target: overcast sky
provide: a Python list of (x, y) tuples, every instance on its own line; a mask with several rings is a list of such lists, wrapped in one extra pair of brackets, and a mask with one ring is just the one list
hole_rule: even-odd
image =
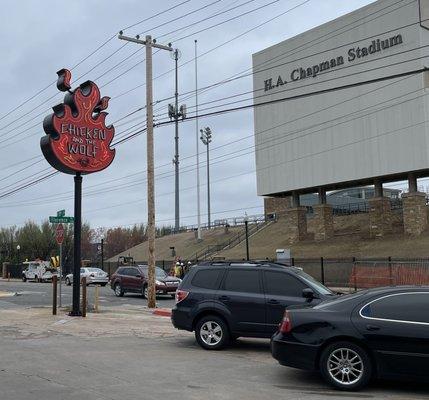
[[(62, 101), (62, 96), (54, 84), (57, 70), (72, 67), (120, 30), (176, 5), (183, 1), (118, 0), (114, 1), (77, 0), (66, 2), (47, 0), (4, 1), (2, 3), (0, 53), (3, 57), (0, 66), (0, 170), (0, 196), (53, 170), (41, 155), (39, 141), (43, 133), (42, 120), (52, 106)], [(198, 58), (198, 87), (203, 87), (248, 70), (251, 66), (251, 54), (368, 4), (371, 0), (311, 0), (301, 5), (305, 0), (279, 0), (270, 5), (274, 0), (218, 0), (191, 0), (177, 8), (125, 30), (126, 35), (150, 34), (161, 43), (171, 42), (182, 51), (179, 65), (193, 59), (194, 39), (198, 39), (198, 54), (220, 47)], [(213, 132), (211, 180), (212, 220), (230, 216), (262, 213), (262, 199), (256, 196), (256, 185), (254, 155), (249, 152), (253, 143), (253, 114), (251, 110), (198, 120), (200, 127), (209, 126)], [(94, 227), (123, 226), (146, 221), (146, 136), (140, 135), (117, 147), (115, 160), (106, 171), (83, 177), (83, 218)], [(144, 50), (131, 43), (118, 50), (125, 43), (114, 37), (93, 55), (72, 70), (73, 86), (88, 79), (96, 81), (101, 88), (102, 95), (110, 96), (108, 123), (114, 122), (145, 104), (145, 75)], [(0, 199), (0, 226), (21, 224), (30, 219), (39, 222), (63, 208), (72, 216), (73, 210), (73, 176), (59, 174), (32, 187)], [(158, 225), (174, 224), (174, 168), (171, 161), (174, 153), (174, 125), (155, 128), (156, 216)], [(180, 124), (181, 190), (181, 225), (196, 224), (196, 179), (195, 162), (196, 144), (195, 121)], [(163, 76), (154, 80), (154, 101), (161, 100), (174, 94), (173, 60), (167, 52), (163, 51), (153, 55), (153, 77)], [(202, 104), (216, 99), (252, 90), (252, 77), (248, 76), (199, 94), (200, 109), (212, 107), (218, 103)], [(145, 118), (145, 109), (115, 123), (116, 137), (120, 138), (141, 128)], [(191, 92), (195, 87), (194, 63), (190, 62), (179, 69), (179, 93)], [(202, 167), (200, 172), (202, 223), (207, 219), (205, 148), (200, 146)], [(267, 6), (214, 28), (197, 33), (202, 29), (265, 5)], [(156, 120), (166, 117), (168, 100), (155, 105)], [(179, 102), (186, 103), (190, 114), (195, 110), (195, 96)], [(50, 84), (48, 88), (5, 117), (9, 112)], [(171, 32), (204, 18), (209, 18), (189, 28)], [(190, 15), (185, 15), (205, 5), (209, 7)], [(259, 28), (235, 38), (261, 24)], [(226, 11), (212, 19), (208, 17)]]

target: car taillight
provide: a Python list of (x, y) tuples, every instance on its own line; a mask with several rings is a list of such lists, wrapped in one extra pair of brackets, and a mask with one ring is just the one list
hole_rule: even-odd
[(289, 313), (288, 311), (285, 311), (282, 322), (280, 323), (279, 328), (280, 333), (288, 333), (291, 331), (292, 327), (292, 325)]
[(188, 296), (189, 292), (182, 290), (176, 290), (175, 301), (176, 304), (182, 301)]

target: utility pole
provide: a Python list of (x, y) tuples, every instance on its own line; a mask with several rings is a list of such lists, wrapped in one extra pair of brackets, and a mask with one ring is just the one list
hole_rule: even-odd
[(156, 308), (155, 273), (155, 206), (154, 167), (154, 150), (153, 127), (153, 94), (152, 90), (153, 86), (152, 71), (152, 49), (153, 47), (169, 51), (173, 51), (171, 44), (167, 46), (157, 44), (150, 35), (146, 35), (145, 40), (140, 40), (139, 34), (135, 38), (124, 36), (122, 30), (118, 36), (119, 39), (144, 45), (146, 49), (146, 99), (147, 121), (146, 120), (147, 129), (146, 133), (147, 139), (147, 191), (148, 225), (148, 247), (149, 251), (148, 260), (148, 308)]
[(180, 52), (176, 48), (172, 54), (175, 61), (175, 105), (171, 104), (168, 105), (168, 114), (169, 118), (175, 120), (175, 155), (173, 159), (173, 163), (175, 167), (175, 232), (178, 232), (180, 229), (180, 216), (179, 183), (179, 120), (180, 116), (182, 119), (186, 118), (186, 105), (182, 104), (179, 110), (178, 101), (178, 60), (180, 56)]
[(210, 229), (211, 225), (211, 220), (210, 199), (210, 177), (209, 156), (209, 144), (211, 143), (212, 139), (212, 133), (210, 128), (206, 126), (206, 128), (200, 130), (201, 136), (200, 138), (203, 143), (206, 147), (207, 155), (207, 198), (208, 220), (208, 229)]
[(198, 241), (202, 241), (201, 230), (201, 219), (200, 196), (200, 186), (199, 163), (199, 145), (198, 130), (199, 132), (198, 125), (198, 80), (197, 57), (197, 41), (195, 38), (194, 42), (195, 46), (194, 45), (195, 77), (195, 103), (196, 101), (195, 110), (195, 119), (196, 127), (195, 125), (196, 133), (196, 158), (197, 180), (197, 237)]

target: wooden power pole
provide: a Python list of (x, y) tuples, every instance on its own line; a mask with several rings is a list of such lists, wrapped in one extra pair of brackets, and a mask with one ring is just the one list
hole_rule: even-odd
[(155, 196), (154, 173), (154, 150), (153, 127), (153, 97), (152, 58), (152, 49), (153, 47), (170, 51), (173, 51), (171, 45), (167, 46), (157, 44), (152, 39), (150, 35), (146, 36), (145, 40), (140, 40), (138, 34), (135, 38), (124, 36), (122, 30), (118, 36), (119, 39), (144, 45), (146, 49), (146, 90), (147, 130), (146, 134), (147, 138), (147, 197), (148, 219), (147, 223), (148, 235), (148, 247), (149, 251), (148, 260), (148, 308), (156, 308), (155, 272), (155, 263), (156, 259), (155, 254)]

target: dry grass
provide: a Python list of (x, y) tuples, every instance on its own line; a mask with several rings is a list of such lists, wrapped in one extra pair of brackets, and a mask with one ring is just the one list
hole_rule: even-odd
[[(373, 239), (369, 238), (369, 214), (359, 214), (359, 215), (336, 217), (334, 219), (335, 237), (326, 241), (316, 242), (312, 240), (294, 244), (288, 243), (285, 238), (288, 227), (282, 219), (278, 221), (250, 238), (249, 242), (251, 258), (274, 258), (276, 249), (290, 248), (294, 258), (312, 258), (325, 257), (330, 258), (355, 257), (413, 257), (429, 257), (429, 232), (427, 231), (418, 237), (412, 237), (402, 234), (401, 214), (394, 214), (393, 224), (394, 230), (392, 234), (382, 238)], [(240, 259), (245, 257), (245, 243), (241, 244), (232, 249), (217, 254), (226, 258)], [(311, 218), (308, 222), (308, 231), (312, 233), (312, 223)]]
[[(195, 236), (194, 232), (181, 233), (176, 235), (170, 235), (159, 238), (157, 238), (155, 246), (156, 250), (156, 260), (169, 260), (173, 259), (170, 248), (174, 246), (177, 256), (183, 259), (192, 259), (196, 252), (200, 251), (208, 246), (221, 243), (235, 236), (240, 228), (230, 227), (228, 233), (225, 233), (224, 228), (218, 228), (207, 231), (206, 230), (202, 231), (203, 238), (202, 242), (198, 242)], [(135, 261), (146, 261), (148, 258), (148, 242), (144, 242), (117, 255), (107, 261), (117, 262), (118, 256), (125, 255), (129, 255), (133, 257)]]

